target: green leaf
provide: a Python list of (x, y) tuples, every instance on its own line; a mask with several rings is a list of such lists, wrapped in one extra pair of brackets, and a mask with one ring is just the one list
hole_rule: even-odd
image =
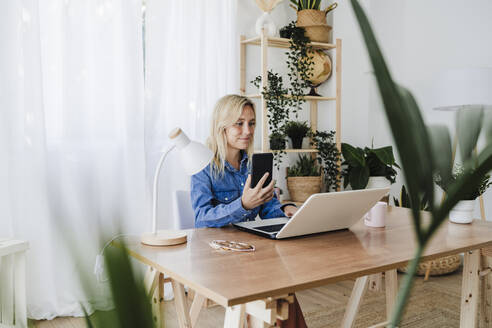
[(478, 165), (482, 165), (484, 163), (488, 160), (488, 158), (492, 157), (492, 143), (490, 143), (479, 153), (478, 158)]
[(381, 162), (386, 165), (392, 165), (395, 163), (395, 159), (393, 153), (392, 146), (388, 146), (386, 147), (375, 149), (371, 149), (370, 151), (374, 153)]
[(364, 189), (367, 185), (369, 178), (370, 173), (369, 170), (368, 166), (364, 166), (362, 167), (353, 167), (349, 175), (349, 181), (351, 186), (353, 190), (357, 190)]
[(119, 323), (119, 327), (132, 327), (153, 328), (152, 311), (142, 284), (135, 276), (133, 272), (128, 254), (124, 245), (116, 247), (110, 247), (106, 250), (105, 257), (106, 265), (111, 285), (111, 291), (113, 296), (113, 300)]
[(480, 132), (483, 121), (483, 108), (479, 108), (467, 109), (461, 108), (457, 113), (456, 118), (456, 122), (457, 136), (459, 144), (461, 158), (463, 162), (467, 161), (472, 157), (472, 152), (476, 146), (476, 145)]
[(488, 144), (492, 144), (492, 110), (488, 109), (490, 110), (487, 110), (484, 118), (484, 126), (487, 142)]
[(94, 326), (91, 321), (90, 318), (90, 317), (85, 308), (82, 304), (80, 304), (83, 311), (87, 327), (88, 328), (94, 328)]
[(401, 192), (401, 206), (406, 208), (410, 208), (411, 207), (409, 201), (408, 195), (406, 191), (406, 189), (404, 185), (402, 185)]
[(442, 125), (433, 125), (428, 127), (429, 135), (431, 139), (432, 152), (436, 166), (437, 172), (441, 178), (444, 184), (448, 184), (452, 176), (452, 151), (451, 140), (449, 132), (446, 126)]
[(365, 165), (365, 161), (364, 154), (363, 150), (359, 148), (356, 148), (346, 143), (342, 143), (341, 146), (342, 154), (344, 158), (350, 166), (355, 167), (359, 166), (363, 166)]

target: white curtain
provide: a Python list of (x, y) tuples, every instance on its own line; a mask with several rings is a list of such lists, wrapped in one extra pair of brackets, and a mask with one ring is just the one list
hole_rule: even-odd
[(100, 231), (113, 234), (117, 231), (138, 233), (144, 230), (144, 222), (148, 214), (148, 187), (145, 182), (143, 65), (141, 0), (17, 0), (0, 2), (0, 165), (0, 236), (12, 237), (29, 241), (27, 290), (28, 317), (38, 319), (48, 319), (61, 315), (82, 315), (79, 302), (83, 302), (90, 311), (95, 300), (104, 301), (103, 295), (91, 292), (84, 294), (79, 283), (81, 273), (94, 281), (91, 270), (100, 247)]
[[(168, 146), (168, 133), (175, 127), (181, 127), (190, 138), (204, 142), (209, 133), (211, 115), (215, 102), (221, 97), (229, 93), (239, 93), (239, 37), (237, 31), (237, 0), (186, 0), (176, 1), (146, 0), (147, 6), (145, 23), (146, 63), (145, 95), (147, 164), (148, 172), (153, 172), (160, 156), (160, 152)], [(172, 152), (164, 164), (161, 175), (158, 205), (158, 228), (173, 228), (172, 194), (175, 189), (189, 190), (189, 179), (180, 168)]]
[[(167, 133), (175, 126), (180, 126), (191, 138), (203, 141), (208, 133), (210, 116), (213, 105), (219, 97), (238, 90), (238, 38), (235, 31), (236, 0), (197, 0), (175, 1), (147, 0), (145, 51), (146, 80), (144, 84), (144, 52), (142, 34), (142, 0), (17, 0), (0, 2), (0, 237), (12, 237), (29, 241), (27, 290), (28, 316), (35, 319), (49, 319), (55, 316), (82, 315), (79, 301), (90, 309), (104, 306), (105, 295), (99, 287), (86, 295), (80, 285), (80, 273), (95, 281), (90, 272), (101, 246), (100, 235), (102, 231), (110, 235), (119, 232), (137, 234), (150, 229), (150, 181), (161, 150), (167, 147)], [(188, 181), (170, 155), (163, 170), (159, 206), (159, 227), (172, 226), (171, 195), (172, 190), (189, 188)]]

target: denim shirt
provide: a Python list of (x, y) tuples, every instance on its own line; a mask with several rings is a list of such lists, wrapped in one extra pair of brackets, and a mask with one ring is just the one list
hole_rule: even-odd
[(242, 205), (241, 197), (245, 183), (249, 173), (248, 162), (248, 157), (244, 151), (240, 164), (239, 171), (230, 164), (226, 160), (224, 174), (216, 179), (212, 176), (211, 163), (201, 171), (191, 177), (191, 200), (195, 215), (195, 227), (221, 227), (233, 223), (252, 220), (259, 214), (262, 219), (281, 217), (286, 217), (282, 209), (286, 205), (282, 205), (276, 197), (268, 202), (250, 210), (246, 210)]

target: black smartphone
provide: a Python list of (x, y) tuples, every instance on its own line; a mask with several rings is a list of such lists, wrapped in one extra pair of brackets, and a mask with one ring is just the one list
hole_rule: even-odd
[(251, 173), (252, 177), (251, 184), (251, 188), (254, 188), (262, 177), (268, 171), (269, 175), (262, 187), (267, 186), (272, 180), (273, 153), (256, 153), (252, 155), (252, 164)]

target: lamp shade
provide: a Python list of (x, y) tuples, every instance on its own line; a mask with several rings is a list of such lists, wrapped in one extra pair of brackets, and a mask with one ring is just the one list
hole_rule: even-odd
[(492, 107), (492, 68), (467, 68), (465, 69), (453, 69), (442, 72), (438, 78), (435, 85), (435, 102), (433, 108), (441, 110), (456, 110), (460, 108), (476, 106)]
[(195, 174), (199, 172), (208, 165), (212, 159), (213, 155), (212, 151), (208, 148), (202, 144), (194, 141), (191, 141), (186, 135), (180, 128), (176, 128), (169, 134), (169, 138), (171, 139), (179, 153), (180, 161), (182, 166), (185, 170), (186, 174), (191, 175)]

